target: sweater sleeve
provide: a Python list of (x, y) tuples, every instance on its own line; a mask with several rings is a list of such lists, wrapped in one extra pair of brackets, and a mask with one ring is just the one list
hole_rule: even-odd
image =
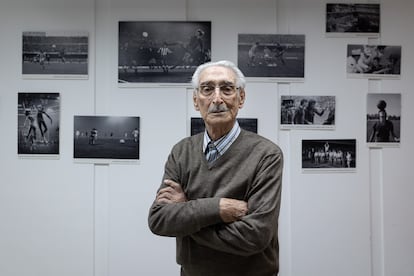
[[(216, 197), (210, 198), (201, 198), (179, 203), (157, 203), (154, 201), (150, 209), (148, 220), (150, 230), (155, 234), (163, 236), (177, 237), (190, 235), (201, 230), (201, 229), (221, 222), (221, 219), (219, 213), (219, 204), (220, 198)], [(175, 157), (177, 154), (174, 148), (167, 160), (163, 179), (170, 179), (184, 185), (186, 184), (181, 182), (182, 180), (180, 174), (179, 161), (178, 163)], [(160, 189), (165, 187), (165, 184), (161, 184)]]
[(281, 187), (283, 164), (283, 157), (280, 151), (278, 154), (270, 155), (265, 158), (259, 165), (258, 171), (248, 194), (248, 204), (249, 212), (242, 220), (227, 224), (218, 224), (206, 227), (190, 236), (199, 244), (216, 250), (237, 255), (247, 256), (255, 254), (262, 251), (269, 246), (273, 239), (277, 237), (278, 225), (278, 217), (280, 208), (281, 196)]

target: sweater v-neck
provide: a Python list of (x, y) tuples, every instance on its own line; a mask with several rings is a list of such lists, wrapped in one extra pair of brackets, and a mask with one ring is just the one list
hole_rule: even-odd
[[(238, 143), (239, 144), (242, 137), (245, 133), (243, 129), (241, 129), (239, 134), (238, 136), (230, 146), (224, 153), (223, 155), (219, 155), (219, 157), (215, 160), (213, 162), (209, 163), (208, 162), (203, 151), (202, 150), (200, 151), (201, 157), (203, 161), (202, 163), (209, 169), (207, 170), (211, 170), (218, 166), (230, 158), (231, 158), (233, 152), (235, 147)], [(203, 142), (203, 136), (201, 136), (201, 146)]]

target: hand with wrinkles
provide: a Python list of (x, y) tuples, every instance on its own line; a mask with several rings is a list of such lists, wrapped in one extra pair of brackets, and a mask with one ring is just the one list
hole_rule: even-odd
[(220, 209), (220, 216), (224, 223), (229, 223), (240, 220), (247, 214), (248, 210), (247, 202), (240, 200), (233, 199), (229, 198), (221, 198), (220, 201), (219, 205)]
[(173, 203), (186, 202), (187, 200), (186, 196), (180, 184), (171, 180), (167, 179), (163, 181), (165, 182), (164, 183), (167, 187), (160, 189), (157, 194), (156, 198), (156, 202), (159, 203)]

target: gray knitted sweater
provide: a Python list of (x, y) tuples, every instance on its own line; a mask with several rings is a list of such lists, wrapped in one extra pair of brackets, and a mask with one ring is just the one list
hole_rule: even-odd
[[(199, 276), (269, 276), (276, 275), (279, 267), (278, 220), (281, 198), (281, 191), (283, 156), (279, 147), (270, 141), (256, 134), (241, 129), (240, 135), (226, 152), (209, 166), (202, 151), (203, 133), (183, 139), (173, 147), (165, 166), (164, 179), (171, 179), (181, 184), (188, 201), (183, 203), (162, 204), (152, 203), (149, 214), (149, 228), (157, 235), (176, 237), (177, 245), (177, 262), (183, 269), (182, 275)], [(224, 197), (247, 201), (249, 212), (242, 220), (227, 224), (222, 221), (219, 214), (219, 200)]]

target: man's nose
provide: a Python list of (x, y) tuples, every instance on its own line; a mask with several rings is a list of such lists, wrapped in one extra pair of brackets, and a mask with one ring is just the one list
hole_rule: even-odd
[(221, 102), (223, 101), (221, 91), (219, 86), (216, 86), (214, 90), (214, 92), (212, 96), (213, 98), (213, 102)]

